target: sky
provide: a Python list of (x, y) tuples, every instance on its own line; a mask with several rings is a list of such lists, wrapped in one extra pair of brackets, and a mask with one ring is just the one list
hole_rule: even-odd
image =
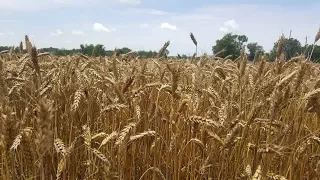
[(320, 27), (320, 22), (318, 16), (320, 12), (320, 1), (308, 0), (258, 0), (222, 0), (134, 0), (15, 0), (0, 0), (0, 46), (18, 46), (19, 42), (24, 40), (26, 33), (34, 45), (39, 48), (46, 47), (53, 47), (70, 49), (79, 48), (81, 44), (102, 44), (108, 49), (127, 47), (136, 50), (159, 50), (167, 40), (171, 42), (168, 48), (170, 55), (184, 54), (191, 55), (195, 52), (195, 47), (190, 39), (191, 31), (198, 41), (198, 54), (212, 54), (212, 48), (218, 39), (222, 38), (225, 34), (230, 32), (247, 36), (250, 42), (257, 42), (267, 51), (271, 50), (274, 43), (283, 34), (288, 37), (291, 29), (292, 36), (304, 44), (307, 36), (311, 44)]

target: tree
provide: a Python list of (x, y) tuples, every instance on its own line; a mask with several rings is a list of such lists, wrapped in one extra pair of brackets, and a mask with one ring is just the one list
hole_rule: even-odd
[(243, 35), (239, 35), (237, 38), (239, 43), (240, 43), (240, 49), (242, 47), (244, 43), (248, 41), (248, 40), (247, 36)]
[(215, 54), (223, 50), (225, 51), (220, 55), (223, 58), (229, 55), (232, 55), (232, 58), (235, 59), (240, 55), (241, 48), (244, 43), (248, 41), (248, 38), (244, 35), (233, 35), (232, 33), (228, 33), (221, 39), (216, 41), (216, 45), (212, 47), (213, 53)]
[(319, 45), (315, 45), (315, 47), (311, 57), (311, 60), (314, 62), (318, 62), (319, 64), (320, 60), (320, 46)]
[(189, 57), (187, 55), (183, 54), (182, 57), (183, 59), (187, 59)]
[(264, 53), (263, 47), (257, 44), (259, 43), (256, 42), (254, 43), (249, 43), (248, 42), (247, 47), (249, 51), (249, 58), (251, 61), (254, 60), (255, 55), (263, 55)]
[(105, 56), (106, 52), (103, 45), (99, 44), (95, 45), (95, 46), (93, 50), (93, 55), (96, 56)]
[(163, 56), (167, 57), (169, 55), (170, 51), (167, 49), (163, 52)]
[(81, 53), (88, 56), (91, 56), (93, 51), (95, 47), (93, 44), (87, 45), (86, 43), (85, 45), (81, 44), (80, 46), (81, 50)]
[(116, 50), (117, 54), (117, 55), (126, 54), (132, 51), (132, 50), (126, 47), (122, 47), (124, 48), (118, 49)]
[[(284, 43), (284, 52), (285, 60), (288, 60), (302, 53), (302, 48), (301, 44), (297, 39), (293, 38), (285, 38)], [(273, 44), (275, 45), (274, 46), (270, 53), (271, 59), (275, 61), (277, 48), (278, 46), (278, 42), (277, 42)]]
[[(314, 62), (320, 63), (320, 46), (318, 45), (314, 45), (314, 50), (311, 56), (311, 61)], [(309, 58), (311, 52), (313, 47), (313, 45), (307, 45), (303, 47), (303, 52), (305, 52), (305, 57), (308, 58)]]

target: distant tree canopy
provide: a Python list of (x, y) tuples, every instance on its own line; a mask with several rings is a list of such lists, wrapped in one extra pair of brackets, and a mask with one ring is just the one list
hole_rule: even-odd
[(0, 51), (9, 50), (10, 50), (11, 47), (7, 46), (0, 46)]
[[(80, 47), (80, 52), (85, 55), (89, 56), (93, 55), (94, 56), (111, 56), (114, 54), (114, 50), (105, 50), (104, 46), (100, 44), (95, 45), (91, 44), (90, 45), (84, 44), (86, 45), (81, 44)], [(137, 54), (141, 57), (148, 58), (153, 57), (157, 55), (157, 52), (153, 51), (138, 51)], [(124, 47), (122, 48), (116, 49), (116, 55), (118, 56), (124, 54), (126, 54), (132, 51), (130, 48)]]
[(223, 50), (225, 51), (221, 54), (219, 56), (224, 58), (225, 57), (231, 55), (232, 55), (232, 59), (236, 59), (240, 54), (240, 51), (242, 47), (242, 45), (248, 41), (248, 38), (244, 35), (234, 35), (231, 33), (227, 33), (223, 38), (216, 41), (216, 45), (212, 47), (213, 54), (215, 54)]
[(249, 51), (249, 58), (251, 61), (254, 60), (255, 55), (262, 55), (264, 54), (264, 50), (262, 46), (258, 45), (258, 43), (256, 42), (254, 43), (249, 43), (248, 42), (247, 47)]
[(313, 47), (313, 45), (305, 45), (302, 49), (302, 51), (306, 53), (308, 57), (309, 55), (310, 57), (311, 50), (312, 52), (312, 48), (313, 50), (313, 52), (311, 56), (311, 60), (314, 62), (320, 63), (320, 47), (319, 45), (315, 45), (314, 48), (314, 50)]
[[(218, 56), (224, 58), (230, 55), (232, 60), (236, 59), (240, 55), (241, 49), (244, 44), (248, 42), (248, 37), (244, 35), (238, 35), (230, 33), (226, 33), (221, 39), (216, 40), (216, 45), (212, 46), (213, 55), (223, 50), (225, 50)], [(52, 54), (52, 55), (61, 56), (75, 55), (81, 53), (88, 56), (112, 56), (114, 53), (114, 49), (110, 50), (105, 49), (104, 45), (100, 44), (81, 44), (79, 49), (69, 49), (49, 47), (50, 48), (39, 48), (40, 52), (48, 52)], [(313, 48), (311, 59), (314, 62), (320, 63), (320, 45), (308, 45), (302, 46), (298, 40), (294, 38), (285, 38), (284, 45), (284, 52), (285, 60), (288, 60), (295, 56), (303, 54), (308, 58)], [(262, 46), (255, 42), (251, 42), (246, 45), (248, 52), (248, 56), (249, 60), (253, 60), (256, 55), (263, 55), (270, 61), (275, 61), (276, 53), (278, 45), (278, 39), (274, 44), (273, 49), (269, 52), (265, 52)], [(142, 58), (149, 58), (156, 57), (158, 53), (157, 51), (151, 51), (139, 50), (141, 51), (136, 51), (136, 55)], [(116, 53), (117, 56), (128, 53), (133, 50), (127, 47), (117, 48)], [(11, 46), (0, 46), (0, 51), (9, 50), (13, 47)], [(170, 53), (168, 49), (166, 49), (161, 56), (168, 57), (169, 53)], [(179, 57), (183, 59), (191, 58), (192, 57), (183, 54)], [(15, 47), (14, 51), (19, 54), (19, 47)], [(24, 54), (26, 51), (24, 48)]]
[[(284, 43), (284, 52), (285, 60), (287, 60), (291, 59), (291, 58), (301, 54), (302, 52), (302, 48), (301, 44), (297, 39), (291, 38), (285, 38)], [(276, 53), (278, 45), (278, 41), (274, 43), (274, 46), (270, 53), (270, 58), (273, 60), (275, 60), (276, 56)]]
[[(99, 44), (95, 45), (91, 44), (81, 44), (79, 49), (70, 49), (70, 50), (62, 48), (61, 49), (57, 48), (50, 47), (48, 48), (39, 48), (40, 52), (50, 52), (52, 55), (61, 56), (75, 55), (81, 53), (88, 56), (96, 56), (94, 57), (101, 56), (112, 56), (114, 52), (114, 50), (106, 50), (104, 46), (105, 45)], [(156, 51), (149, 51), (141, 50), (136, 52), (137, 55), (144, 58), (149, 58), (154, 57), (158, 54), (157, 53)], [(129, 48), (125, 47), (122, 48), (116, 49), (116, 52), (117, 56), (133, 51)], [(11, 49), (11, 46), (0, 46), (0, 51), (9, 50)], [(166, 50), (163, 55), (168, 55), (170, 51)], [(17, 53), (19, 52), (19, 48), (17, 47), (16, 46), (15, 51)], [(26, 50), (24, 50), (24, 53), (26, 53)]]

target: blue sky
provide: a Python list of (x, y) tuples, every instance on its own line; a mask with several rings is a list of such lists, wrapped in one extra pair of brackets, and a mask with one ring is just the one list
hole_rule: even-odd
[(150, 50), (158, 50), (168, 40), (172, 41), (169, 47), (170, 55), (183, 54), (191, 55), (194, 51), (194, 47), (189, 37), (190, 32), (193, 32), (198, 41), (199, 47), (198, 52), (212, 54), (212, 47), (217, 39), (221, 38), (225, 33), (230, 32), (247, 35), (250, 42), (257, 42), (268, 51), (272, 48), (273, 44), (283, 32), (287, 37), (292, 29), (292, 37), (299, 39), (303, 45), (307, 36), (312, 41), (320, 26), (318, 16), (320, 12), (320, 2), (309, 0), (300, 1), (296, 0), (287, 1), (273, 0), (266, 1), (246, 0), (242, 1), (230, 0), (219, 1), (213, 0), (99, 0), (13, 0), (8, 1), (0, 0), (0, 45), (16, 45), (28, 34), (32, 42), (38, 47), (79, 48), (79, 44), (103, 44), (108, 49), (127, 47), (137, 50), (141, 49)]

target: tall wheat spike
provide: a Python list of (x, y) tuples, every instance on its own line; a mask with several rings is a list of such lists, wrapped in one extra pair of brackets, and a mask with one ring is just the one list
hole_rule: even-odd
[(19, 46), (19, 50), (20, 54), (23, 54), (23, 42), (21, 41)]
[(170, 41), (167, 41), (159, 51), (157, 55), (157, 59), (158, 58), (163, 55), (163, 54), (166, 50), (170, 44)]
[(190, 34), (191, 39), (196, 47), (196, 53), (195, 51), (197, 57), (197, 50), (198, 44), (196, 39), (192, 32)]
[(320, 27), (315, 37), (315, 39), (314, 43), (316, 43), (320, 38)]
[(281, 55), (284, 51), (285, 43), (285, 39), (284, 35), (282, 35), (279, 40), (278, 42), (276, 54), (276, 57), (279, 62)]
[(320, 27), (315, 37), (315, 42), (314, 40), (312, 51), (311, 51), (308, 59), (306, 60), (311, 60), (312, 55), (314, 51), (315, 45), (320, 38)]

